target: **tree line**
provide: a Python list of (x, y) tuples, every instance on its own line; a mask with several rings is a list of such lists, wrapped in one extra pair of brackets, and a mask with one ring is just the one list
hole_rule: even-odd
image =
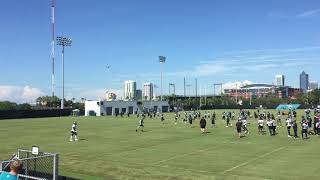
[(258, 97), (249, 98), (237, 97), (239, 98), (232, 97), (225, 95), (212, 97), (201, 97), (179, 98), (174, 95), (166, 96), (166, 99), (169, 100), (170, 107), (181, 107), (185, 109), (211, 109), (218, 108), (216, 109), (231, 108), (240, 108), (238, 107), (247, 108), (255, 108), (261, 106), (269, 108), (274, 108), (280, 104), (301, 104), (303, 109), (305, 107), (310, 107), (320, 105), (320, 89), (317, 89), (307, 93), (301, 93), (295, 97), (289, 98), (280, 98), (275, 94), (267, 94), (266, 96), (257, 98)]
[[(0, 101), (0, 110), (22, 110), (41, 109), (59, 109), (61, 105), (61, 99), (56, 96), (41, 96), (36, 99), (36, 103), (35, 105), (31, 105), (27, 103), (18, 104), (18, 103), (7, 101)], [(72, 99), (64, 101), (64, 107), (68, 108), (79, 109), (80, 111), (84, 111), (84, 98), (81, 99), (82, 102), (76, 102), (74, 97)]]
[[(181, 107), (186, 109), (190, 108), (197, 109), (201, 108), (205, 109), (220, 108), (237, 108), (240, 106), (239, 102), (241, 99), (241, 107), (246, 108), (253, 108), (257, 107), (261, 105), (265, 107), (271, 108), (275, 108), (278, 104), (300, 104), (304, 107), (309, 107), (317, 105), (320, 105), (320, 89), (317, 89), (307, 93), (301, 93), (293, 98), (278, 98), (276, 94), (267, 94), (266, 96), (258, 98), (252, 98), (252, 99), (237, 97), (238, 103), (235, 98), (230, 96), (224, 95), (217, 97), (207, 97), (187, 98), (181, 99), (174, 95), (169, 95), (164, 98), (168, 100), (171, 107)], [(56, 96), (41, 96), (36, 99), (36, 104), (32, 105), (25, 103), (20, 104), (8, 101), (0, 101), (0, 110), (20, 110), (43, 109), (49, 109), (51, 108), (56, 109), (60, 108), (61, 103), (61, 99)], [(64, 101), (64, 106), (67, 108), (79, 109), (80, 111), (84, 112), (84, 103), (85, 99), (81, 97), (81, 102), (76, 102), (74, 98)]]

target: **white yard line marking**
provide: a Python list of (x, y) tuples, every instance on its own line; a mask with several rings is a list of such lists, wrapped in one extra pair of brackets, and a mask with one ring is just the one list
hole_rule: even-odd
[[(152, 163), (154, 164), (148, 164), (147, 166), (162, 168), (177, 169), (175, 170), (191, 171), (197, 173), (202, 173), (211, 174), (219, 176), (219, 174), (218, 172), (202, 170), (198, 169), (186, 168), (173, 166), (165, 165), (156, 164)], [(272, 180), (270, 179), (264, 178), (252, 176), (239, 175), (233, 174), (227, 174), (228, 178), (230, 176), (246, 178), (251, 178), (261, 180)], [(147, 165), (143, 163), (139, 163), (133, 162), (135, 163), (130, 163), (128, 164), (132, 164), (144, 167)], [(117, 163), (121, 162), (119, 161), (111, 160), (107, 160), (109, 161)]]
[[(160, 167), (174, 169), (188, 171), (192, 171), (196, 173), (202, 173), (213, 174), (217, 176), (219, 176), (219, 174), (215, 172), (203, 170), (194, 169), (186, 168), (182, 168), (176, 167), (165, 165), (152, 165), (155, 167)], [(232, 174), (228, 174), (228, 176), (240, 177), (245, 178), (249, 178), (265, 180), (272, 180), (270, 179), (263, 178), (259, 177), (251, 176), (240, 175)]]
[(242, 166), (244, 166), (252, 162), (264, 157), (269, 155), (273, 153), (281, 150), (287, 147), (281, 147), (279, 148), (274, 150), (270, 152), (268, 152), (262, 155), (257, 157), (245, 162), (231, 168), (224, 171), (223, 172), (222, 174), (224, 174), (228, 172), (233, 171), (233, 170), (238, 168)]

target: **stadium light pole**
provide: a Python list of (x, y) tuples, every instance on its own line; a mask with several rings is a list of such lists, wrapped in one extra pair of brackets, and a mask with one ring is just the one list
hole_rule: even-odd
[(65, 46), (71, 46), (72, 40), (69, 38), (61, 36), (56, 37), (57, 45), (62, 46), (62, 94), (61, 109), (64, 109), (64, 50)]
[[(163, 98), (163, 85), (162, 78), (163, 80), (162, 76), (163, 72), (162, 71), (163, 69), (161, 65), (161, 98), (160, 99), (162, 102)], [(159, 56), (159, 60), (160, 64), (164, 64), (166, 60), (166, 57), (162, 56)]]
[(173, 93), (175, 96), (175, 84), (173, 83), (169, 83), (169, 96), (171, 93), (171, 87), (173, 87)]

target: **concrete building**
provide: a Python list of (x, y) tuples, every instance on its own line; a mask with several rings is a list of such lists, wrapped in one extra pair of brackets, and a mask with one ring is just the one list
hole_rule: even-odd
[(137, 89), (136, 92), (136, 100), (142, 100), (142, 90), (141, 89)]
[(278, 86), (285, 86), (285, 76), (283, 75), (276, 75), (275, 78), (275, 85)]
[(169, 106), (168, 102), (164, 101), (85, 101), (85, 116), (99, 116), (114, 115), (122, 113), (127, 114), (125, 113), (134, 114), (144, 112), (151, 112), (155, 111), (160, 112), (168, 112), (169, 110)]
[(319, 88), (318, 82), (314, 81), (310, 81), (309, 84), (309, 90), (314, 90)]
[(249, 84), (251, 85), (246, 85), (241, 87), (238, 89), (225, 89), (223, 93), (232, 97), (243, 97), (247, 99), (251, 97), (254, 98), (264, 97), (270, 94), (273, 94), (280, 98), (291, 98), (296, 96), (302, 91), (298, 88), (292, 88), (288, 86), (278, 86), (266, 84)]
[(236, 89), (224, 89), (224, 94), (226, 94), (233, 97), (241, 97), (250, 98), (250, 96), (259, 97), (263, 97), (268, 94), (273, 93), (271, 94), (275, 93), (275, 87), (277, 86), (266, 84), (252, 84), (250, 85), (246, 85)]
[(124, 99), (127, 100), (135, 100), (136, 98), (136, 82), (134, 81), (128, 80), (130, 81), (125, 81), (124, 84)]
[(300, 90), (301, 88), (303, 92), (306, 92), (308, 90), (309, 84), (309, 75), (307, 74), (303, 71), (300, 75)]
[(153, 98), (153, 84), (149, 82), (148, 83), (144, 83), (143, 88), (143, 99), (146, 100), (152, 100)]

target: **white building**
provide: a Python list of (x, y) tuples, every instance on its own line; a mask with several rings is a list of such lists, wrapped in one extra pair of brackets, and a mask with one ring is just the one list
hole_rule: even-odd
[(284, 86), (285, 84), (285, 76), (283, 75), (276, 75), (275, 78), (275, 85), (278, 86)]
[(153, 84), (149, 82), (150, 83), (144, 83), (143, 88), (143, 99), (146, 100), (152, 100), (153, 98)]
[(136, 82), (134, 81), (128, 80), (130, 81), (125, 81), (124, 84), (124, 99), (129, 100), (134, 100), (136, 97)]
[(168, 112), (169, 110), (169, 106), (168, 102), (164, 101), (85, 101), (85, 116), (99, 116), (114, 115), (122, 113), (127, 114), (125, 113), (134, 114), (144, 112), (152, 111), (163, 112)]
[(319, 85), (318, 87), (318, 82), (314, 81), (310, 81), (309, 84), (309, 90), (313, 90), (318, 89)]

